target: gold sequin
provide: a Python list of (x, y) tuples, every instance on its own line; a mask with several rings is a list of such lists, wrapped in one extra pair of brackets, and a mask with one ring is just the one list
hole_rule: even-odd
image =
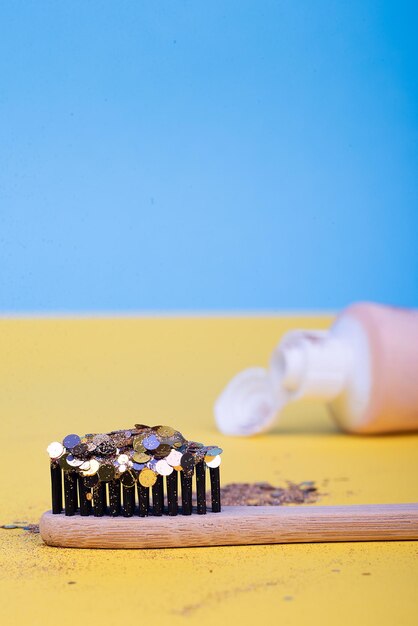
[(144, 452), (136, 452), (132, 457), (134, 462), (140, 463), (144, 463), (148, 462), (151, 458), (152, 457), (148, 454)]
[(175, 433), (176, 432), (172, 427), (168, 426), (159, 426), (157, 430), (158, 435), (163, 438), (167, 438), (172, 437)]
[(156, 483), (157, 479), (157, 475), (151, 470), (147, 468), (144, 468), (140, 473), (138, 479), (141, 485), (145, 487), (151, 487)]

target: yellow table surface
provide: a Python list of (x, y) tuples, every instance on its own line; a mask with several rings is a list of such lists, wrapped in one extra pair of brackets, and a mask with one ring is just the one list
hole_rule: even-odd
[[(286, 330), (299, 327), (326, 328), (332, 317), (213, 317), (0, 319), (0, 388), (2, 488), (0, 525), (21, 521), (36, 523), (43, 511), (49, 508), (49, 462), (45, 450), (48, 443), (70, 433), (101, 432), (140, 423), (169, 423), (189, 437), (223, 447), (222, 482), (266, 480), (278, 485), (291, 481), (315, 480), (322, 494), (320, 504), (405, 502), (418, 501), (418, 435), (371, 437), (348, 436), (338, 432), (322, 405), (303, 403), (288, 408), (273, 433), (248, 439), (223, 437), (216, 431), (212, 415), (213, 401), (230, 377), (245, 366), (266, 364), (272, 348)], [(102, 551), (47, 548), (39, 536), (23, 530), (0, 529), (1, 562), (0, 584), (2, 624), (63, 625), (102, 623), (205, 624), (255, 624), (258, 620), (275, 624), (410, 625), (418, 623), (418, 542), (392, 542), (257, 546), (131, 551)]]

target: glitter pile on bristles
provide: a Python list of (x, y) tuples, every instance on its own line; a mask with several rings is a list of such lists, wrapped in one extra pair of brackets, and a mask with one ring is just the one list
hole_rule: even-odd
[[(52, 500), (52, 513), (62, 513), (62, 472), (64, 481), (65, 514), (95, 515), (101, 516), (107, 513), (113, 516), (123, 515), (131, 517), (136, 511), (134, 486), (138, 491), (138, 512), (139, 516), (168, 514), (178, 515), (177, 476), (181, 477), (181, 513), (189, 515), (193, 512), (192, 493), (192, 476), (196, 473), (197, 513), (206, 513), (206, 467), (210, 469), (212, 512), (220, 512), (220, 492), (219, 469), (222, 450), (216, 446), (205, 446), (201, 443), (186, 440), (180, 432), (168, 426), (148, 426), (137, 423), (133, 429), (113, 431), (105, 434), (88, 434), (83, 437), (73, 434), (67, 435), (62, 442), (52, 442), (47, 449), (51, 462)], [(167, 507), (164, 506), (164, 475), (167, 483)], [(149, 488), (152, 488), (152, 509), (149, 500)]]

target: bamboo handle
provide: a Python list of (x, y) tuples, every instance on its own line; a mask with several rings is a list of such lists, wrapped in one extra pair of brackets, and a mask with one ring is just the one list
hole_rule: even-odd
[(392, 540), (418, 540), (418, 503), (406, 504), (391, 504), (344, 506), (260, 507), (237, 506), (224, 507), (221, 513), (202, 515), (167, 517), (89, 517), (57, 515), (47, 512), (41, 517), (40, 532), (45, 543), (52, 546), (88, 548), (151, 548), (281, 543)]

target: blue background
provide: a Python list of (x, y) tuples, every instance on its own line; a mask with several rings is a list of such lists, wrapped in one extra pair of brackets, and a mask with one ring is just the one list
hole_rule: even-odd
[(60, 311), (335, 309), (359, 298), (418, 306), (418, 132), (418, 15), (415, 2), (353, 1), (167, 1), (59, 2), (1, 1), (0, 74), (0, 308), (3, 312)]

